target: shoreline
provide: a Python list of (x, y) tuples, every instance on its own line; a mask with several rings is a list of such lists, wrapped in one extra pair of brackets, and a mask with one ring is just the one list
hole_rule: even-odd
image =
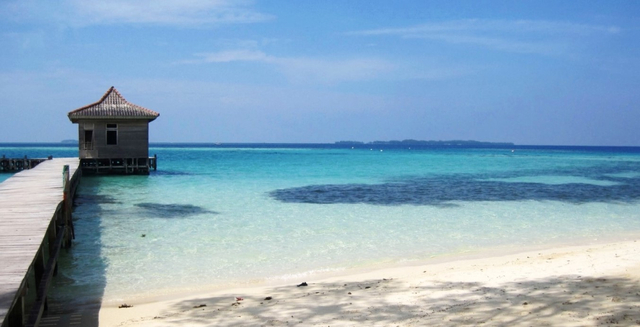
[[(371, 325), (476, 324), (512, 324), (596, 325), (602, 323), (640, 324), (640, 237), (620, 242), (596, 241), (587, 245), (563, 246), (541, 250), (528, 250), (510, 254), (500, 253), (489, 256), (465, 258), (388, 268), (364, 269), (334, 276), (307, 276), (307, 280), (267, 282), (249, 286), (203, 291), (184, 296), (175, 296), (148, 303), (127, 303), (131, 308), (120, 308), (116, 305), (104, 303), (99, 313), (99, 326), (159, 326), (186, 324), (197, 326), (222, 325), (294, 325), (298, 324), (351, 325), (366, 323)], [(296, 287), (301, 282), (307, 282), (308, 286)]]
[[(256, 279), (244, 280), (231, 280), (203, 285), (170, 288), (162, 287), (154, 291), (132, 296), (123, 294), (119, 296), (103, 294), (103, 298), (98, 301), (102, 306), (117, 306), (123, 303), (131, 303), (144, 304), (167, 301), (173, 299), (189, 297), (192, 293), (214, 293), (227, 290), (263, 287), (274, 287), (299, 283), (305, 280), (325, 280), (359, 275), (368, 273), (372, 271), (379, 271), (399, 269), (405, 269), (472, 260), (492, 258), (531, 252), (557, 249), (618, 243), (635, 240), (640, 240), (640, 233), (633, 231), (594, 239), (590, 237), (570, 238), (561, 242), (556, 242), (549, 244), (515, 245), (511, 244), (494, 246), (439, 254), (435, 254), (429, 257), (404, 259), (392, 259), (377, 261), (372, 261), (349, 267), (330, 268), (311, 271), (305, 271)], [(87, 306), (92, 306), (93, 301)]]

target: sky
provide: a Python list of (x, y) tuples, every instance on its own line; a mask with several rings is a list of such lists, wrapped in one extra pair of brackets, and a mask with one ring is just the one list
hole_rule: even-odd
[(69, 111), (97, 101), (113, 85), (128, 101), (161, 113), (150, 125), (150, 142), (201, 142), (330, 143), (343, 140), (362, 141), (415, 139), (420, 140), (471, 140), (536, 145), (585, 145), (640, 146), (640, 1), (528, 1), (330, 0), (324, 1), (236, 0), (108, 0), (0, 0), (0, 142), (54, 142), (77, 138), (77, 128), (66, 116)]

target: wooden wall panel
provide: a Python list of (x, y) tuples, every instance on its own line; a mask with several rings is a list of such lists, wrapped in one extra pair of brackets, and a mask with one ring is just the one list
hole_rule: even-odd
[[(93, 121), (79, 122), (79, 153), (81, 159), (88, 158), (144, 158), (148, 157), (148, 149), (149, 145), (148, 138), (148, 121), (119, 120), (107, 121), (108, 120), (100, 121)], [(93, 133), (94, 137), (93, 150), (84, 150), (84, 124), (93, 123)], [(118, 145), (107, 145), (106, 128), (107, 124), (118, 124)]]

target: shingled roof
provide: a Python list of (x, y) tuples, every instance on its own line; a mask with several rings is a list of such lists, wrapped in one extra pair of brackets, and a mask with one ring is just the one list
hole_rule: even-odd
[(69, 119), (75, 124), (78, 120), (87, 119), (136, 119), (152, 121), (158, 117), (159, 113), (131, 103), (125, 100), (123, 96), (112, 86), (102, 97), (99, 101), (74, 110), (68, 113)]

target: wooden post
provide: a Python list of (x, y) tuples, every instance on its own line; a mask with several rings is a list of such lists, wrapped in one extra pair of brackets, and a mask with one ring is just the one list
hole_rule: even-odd
[(63, 168), (63, 188), (65, 191), (66, 193), (66, 187), (69, 181), (70, 176), (69, 175), (69, 165), (64, 165)]
[[(51, 222), (47, 233), (48, 238), (49, 256), (50, 257), (52, 257), (55, 253), (57, 251), (56, 247), (57, 245), (56, 241), (57, 237), (57, 220), (58, 214), (57, 211), (54, 215), (54, 217)], [(54, 267), (54, 271), (53, 276), (57, 276), (57, 260), (56, 263)]]
[(65, 226), (71, 235), (67, 243), (67, 247), (71, 247), (72, 244), (71, 239), (75, 238), (72, 219), (71, 215), (72, 205), (72, 200), (70, 192), (71, 188), (69, 166), (65, 165), (63, 168), (63, 212), (64, 222)]
[(56, 216), (57, 218), (57, 214), (58, 213), (54, 214), (54, 217), (50, 223), (50, 224), (46, 233), (47, 237), (47, 240), (49, 248), (49, 257), (54, 251), (54, 246), (57, 235), (56, 233), (57, 231), (57, 226), (56, 222), (57, 222)]
[(44, 254), (44, 247), (41, 245), (36, 255), (36, 258), (34, 264), (35, 281), (36, 287), (37, 289), (37, 285), (39, 285), (43, 277), (45, 268), (45, 263), (46, 265)]

